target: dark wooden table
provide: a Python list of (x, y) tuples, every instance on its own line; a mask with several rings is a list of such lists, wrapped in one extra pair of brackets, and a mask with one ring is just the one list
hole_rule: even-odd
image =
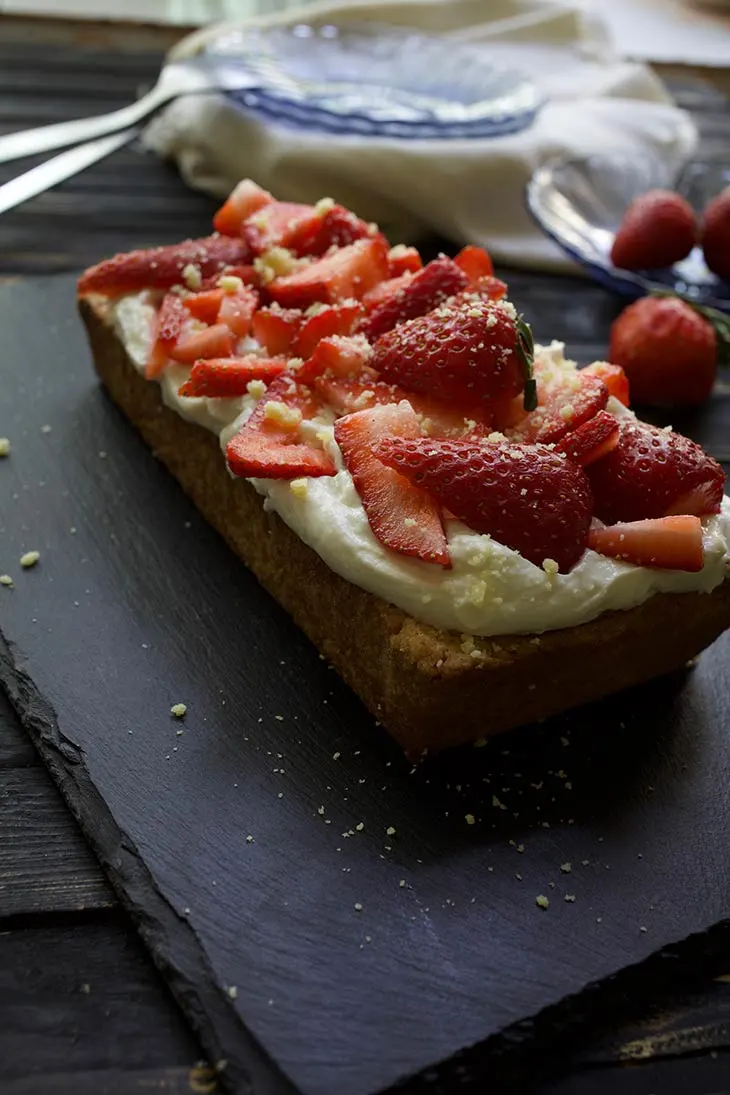
[[(0, 1092), (4, 1095), (119, 1095), (213, 1093), (218, 1090), (215, 1066), (201, 1062), (200, 1048), (116, 899), (4, 696), (0, 692)], [(629, 999), (614, 1022), (588, 1040), (573, 1032), (537, 1084), (516, 1073), (509, 1090), (546, 1095), (719, 1095), (730, 1090), (730, 950), (726, 958), (673, 986), (672, 991), (639, 1012)], [(214, 202), (187, 189), (172, 169), (133, 147), (0, 219), (0, 277), (38, 275), (80, 268), (115, 251), (207, 233)], [(154, 80), (163, 50), (177, 34), (171, 31), (5, 18), (0, 20), (0, 132), (115, 108), (126, 103)], [(528, 288), (536, 325), (552, 322), (555, 333), (568, 338), (573, 349), (605, 335), (618, 303), (602, 290), (588, 283), (516, 276), (510, 279), (516, 299)], [(683, 104), (698, 115), (705, 156), (720, 155), (730, 139), (730, 113), (721, 92), (684, 75), (674, 89)], [(22, 164), (0, 166), (0, 183), (15, 174)], [(576, 293), (581, 295), (581, 310), (570, 309)]]

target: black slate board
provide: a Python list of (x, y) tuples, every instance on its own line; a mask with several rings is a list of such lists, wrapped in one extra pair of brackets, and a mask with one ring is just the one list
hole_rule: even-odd
[[(0, 569), (15, 576), (15, 589), (0, 588), (0, 678), (213, 1058), (226, 1059), (225, 1074), (236, 1091), (367, 1095), (423, 1070), (427, 1090), (482, 1090), (493, 1059), (482, 1053), (429, 1072), (430, 1066), (490, 1037), (494, 1052), (533, 1035), (532, 1017), (544, 1012), (543, 1033), (590, 1012), (588, 988), (727, 917), (730, 899), (727, 841), (730, 794), (728, 640), (720, 640), (693, 671), (475, 749), (460, 750), (412, 770), (317, 653), (204, 522), (97, 386), (74, 308), (72, 278), (6, 286), (0, 296), (0, 432), (13, 438), (13, 455), (0, 463)], [(22, 572), (16, 560), (33, 547), (42, 553), (37, 568)], [(649, 963), (620, 982), (638, 988), (657, 965)], [(180, 699), (189, 705), (183, 724), (171, 719), (169, 706)], [(551, 899), (548, 911), (535, 906), (538, 893)]]

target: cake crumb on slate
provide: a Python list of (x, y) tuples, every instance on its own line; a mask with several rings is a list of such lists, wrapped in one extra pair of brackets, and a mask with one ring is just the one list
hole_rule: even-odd
[(389, 837), (396, 835), (396, 830), (393, 826), (389, 826), (386, 830), (386, 835)]
[(570, 873), (572, 870), (572, 864), (569, 862), (565, 862), (560, 865), (561, 872), (566, 873)]
[(40, 558), (40, 553), (36, 550), (30, 550), (22, 555), (19, 561), (22, 568), (27, 569), (34, 567), (38, 562)]
[(15, 584), (11, 576), (7, 574), (0, 574), (0, 584), (7, 587), (11, 587)]
[(575, 901), (575, 895), (566, 893), (564, 897), (565, 902), (572, 903), (576, 902)]
[(549, 906), (549, 901), (547, 897), (543, 895), (538, 895), (536, 898), (536, 905), (542, 909), (547, 909)]
[(182, 718), (186, 714), (187, 708), (187, 704), (179, 702), (172, 705), (170, 709), (170, 713), (176, 718)]
[(474, 815), (468, 812), (465, 816), (465, 820), (468, 825), (473, 825), (476, 823), (476, 819)]
[(11, 444), (9, 438), (5, 437), (0, 437), (0, 457), (4, 457), (8, 456), (11, 450)]

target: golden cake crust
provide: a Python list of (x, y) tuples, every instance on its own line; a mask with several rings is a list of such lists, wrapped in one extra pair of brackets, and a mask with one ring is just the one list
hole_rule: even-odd
[(163, 404), (159, 387), (138, 374), (114, 328), (108, 303), (99, 297), (79, 300), (98, 373), (111, 396), (205, 516), (396, 739), (414, 757), (533, 722), (683, 666), (730, 625), (730, 579), (711, 593), (658, 594), (632, 610), (606, 613), (589, 623), (536, 636), (474, 637), (473, 652), (464, 649), (464, 636), (422, 623), (391, 604), (338, 576), (275, 514), (264, 511), (262, 498), (248, 482), (229, 476), (215, 435), (200, 426), (187, 422)]

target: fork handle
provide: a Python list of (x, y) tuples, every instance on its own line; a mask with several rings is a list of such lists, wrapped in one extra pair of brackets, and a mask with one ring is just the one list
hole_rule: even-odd
[(136, 125), (172, 98), (170, 89), (158, 84), (144, 96), (132, 104), (107, 114), (34, 128), (0, 137), (0, 163), (49, 151), (69, 145), (96, 139)]

